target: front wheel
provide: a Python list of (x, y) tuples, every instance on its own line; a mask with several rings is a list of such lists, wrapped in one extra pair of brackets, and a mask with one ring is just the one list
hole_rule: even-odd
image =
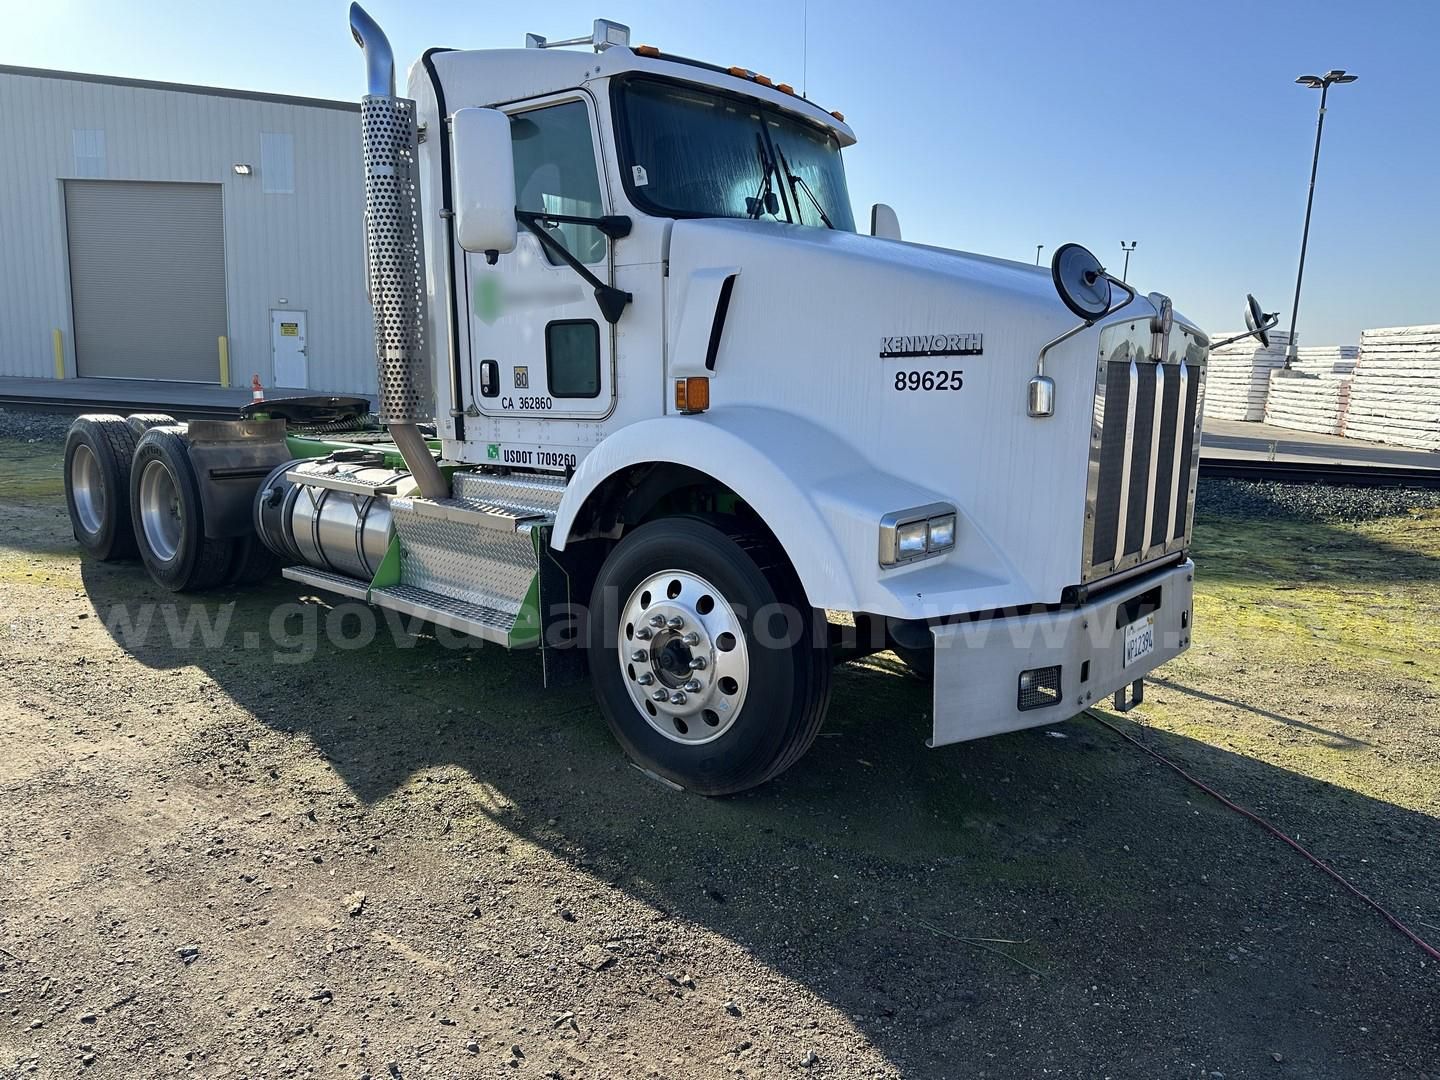
[(810, 607), (790, 567), (766, 540), (718, 519), (668, 518), (645, 524), (624, 537), (601, 567), (592, 596), (587, 645), (590, 669), (603, 715), (629, 756), (641, 766), (692, 791), (707, 795), (727, 795), (760, 785), (793, 764), (815, 740), (828, 702), (831, 668), (824, 615)]

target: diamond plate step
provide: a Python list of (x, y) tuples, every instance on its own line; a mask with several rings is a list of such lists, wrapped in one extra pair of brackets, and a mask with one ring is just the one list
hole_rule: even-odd
[(499, 644), (508, 644), (510, 632), (515, 622), (514, 614), (444, 596), (412, 586), (398, 585), (371, 590), (370, 600), (377, 606), (424, 619), (434, 624)]
[(366, 600), (369, 583), (351, 577), (305, 565), (283, 567), (281, 573), (284, 578), (355, 599)]

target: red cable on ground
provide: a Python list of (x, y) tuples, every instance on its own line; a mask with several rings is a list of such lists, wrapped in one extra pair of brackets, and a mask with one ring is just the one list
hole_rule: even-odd
[(1440, 962), (1440, 952), (1385, 908), (1350, 882), (1337, 871), (1298, 842), (1255, 813), (1227, 798), (1202, 781), (1191, 775), (1174, 762), (1088, 708), (1086, 713), (1103, 725), (1152, 756), (1176, 772), (1189, 782), (1222, 804), (1252, 821), (1297, 851), (1355, 896), (1371, 907), (1396, 929), (1414, 943), (1432, 959)]

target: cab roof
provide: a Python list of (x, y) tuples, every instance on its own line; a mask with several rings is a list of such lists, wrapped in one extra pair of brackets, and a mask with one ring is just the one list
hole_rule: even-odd
[[(432, 50), (428, 55), (443, 85), (448, 110), (469, 106), (492, 106), (573, 89), (594, 81), (632, 73), (652, 74), (750, 97), (774, 109), (794, 115), (832, 131), (842, 148), (857, 142), (853, 130), (840, 118), (798, 95), (789, 94), (754, 80), (751, 73), (739, 74), (696, 61), (664, 55), (643, 55), (625, 46), (612, 46), (598, 53), (558, 49)], [(416, 97), (429, 82), (422, 59), (409, 70), (409, 97)]]

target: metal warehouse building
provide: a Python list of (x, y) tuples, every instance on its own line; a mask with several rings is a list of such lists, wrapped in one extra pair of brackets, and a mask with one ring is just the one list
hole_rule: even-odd
[(374, 385), (372, 323), (365, 289), (362, 168), (357, 104), (0, 65), (0, 347), (0, 395), (62, 397), (113, 401), (223, 403), (246, 397), (253, 374), (267, 387), (370, 394)]

